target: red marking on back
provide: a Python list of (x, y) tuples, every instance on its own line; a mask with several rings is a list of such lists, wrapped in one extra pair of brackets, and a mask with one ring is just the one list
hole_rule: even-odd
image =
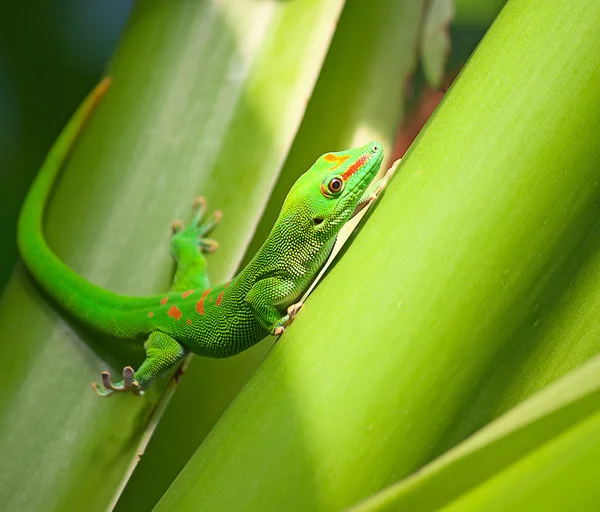
[(204, 310), (204, 301), (206, 297), (212, 290), (213, 289), (208, 289), (203, 292), (203, 293), (200, 299), (196, 304), (196, 310), (200, 315), (204, 315), (205, 311)]
[(188, 325), (192, 325), (192, 320), (188, 318), (186, 321)]
[(216, 306), (220, 306), (220, 305), (222, 301), (225, 289), (229, 286), (230, 282), (228, 282), (224, 285), (223, 289), (218, 296), (216, 302)]
[(187, 291), (186, 291), (181, 294), (182, 298), (186, 298), (190, 295), (196, 290), (192, 289)]
[(324, 156), (325, 161), (330, 162), (335, 162), (335, 165), (332, 166), (330, 170), (334, 170), (336, 169), (347, 160), (350, 156), (348, 155), (340, 156), (333, 154), (329, 153)]
[(148, 317), (151, 318), (154, 316), (154, 312), (150, 311), (149, 313), (148, 311)]
[(168, 310), (167, 315), (174, 318), (176, 321), (180, 319), (182, 315), (182, 311), (175, 305), (174, 305)]
[(340, 176), (343, 181), (345, 181), (365, 164), (368, 160), (368, 155), (362, 155)]
[(164, 305), (166, 304), (168, 300), (168, 296), (165, 296), (162, 300), (161, 298), (160, 305)]

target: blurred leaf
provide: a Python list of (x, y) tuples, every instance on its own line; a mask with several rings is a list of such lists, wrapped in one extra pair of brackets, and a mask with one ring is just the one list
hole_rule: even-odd
[[(113, 86), (85, 132), (62, 177), (48, 210), (47, 237), (58, 255), (93, 282), (119, 292), (142, 295), (168, 289), (172, 268), (168, 250), (170, 221), (176, 217), (188, 219), (193, 196), (203, 193), (211, 206), (228, 212), (217, 234), (221, 244), (219, 252), (210, 258), (211, 275), (220, 281), (232, 275), (246, 247), (298, 127), (330, 41), (343, 2), (339, 0), (296, 2), (275, 1), (177, 2), (154, 0), (138, 3), (112, 66)], [(38, 291), (21, 267), (17, 269), (0, 303), (0, 336), (6, 356), (0, 380), (0, 501), (6, 510), (105, 510), (116, 495), (130, 464), (135, 464), (138, 447), (166, 382), (158, 382), (145, 399), (122, 395), (108, 400), (96, 397), (88, 386), (108, 366), (116, 373), (126, 364), (141, 362), (141, 347), (114, 340), (102, 340), (73, 323)], [(214, 393), (215, 385), (197, 391), (200, 396)]]
[(475, 28), (480, 27), (486, 27), (490, 25), (506, 2), (506, 0), (487, 0), (483, 2), (480, 0), (455, 0), (456, 8), (456, 12), (455, 21), (459, 24), (465, 26), (470, 26)]
[[(415, 65), (419, 22), (422, 10), (422, 0), (403, 1), (387, 0), (369, 6), (370, 24), (364, 25), (364, 6), (359, 2), (348, 3), (343, 12), (316, 86), (287, 161), (244, 260), (252, 257), (272, 227), (284, 197), (294, 180), (311, 165), (317, 156), (329, 150), (347, 148), (374, 139), (382, 142), (387, 153), (391, 153), (394, 132), (401, 116), (403, 104), (403, 79), (412, 72)], [(226, 362), (196, 358), (191, 364), (142, 459), (119, 501), (116, 510), (149, 509), (157, 502), (250, 375), (251, 362), (258, 362), (272, 341), (264, 341), (250, 352)], [(352, 55), (353, 66), (357, 71), (348, 80), (348, 55)]]
[(441, 85), (444, 75), (445, 67), (450, 51), (450, 40), (449, 29), (454, 13), (454, 8), (455, 0), (430, 0), (426, 14), (422, 32), (421, 45), (421, 55), (425, 77), (432, 86), (437, 88)]
[[(16, 227), (19, 210), (28, 188), (52, 143), (81, 99), (96, 83), (125, 23), (130, 0), (107, 2), (54, 0), (36, 3), (34, 8), (29, 4), (5, 1), (0, 19), (0, 140), (0, 189), (2, 196), (0, 203), (0, 237), (3, 241), (0, 253), (0, 291), (4, 288), (17, 260)], [(93, 20), (99, 32), (84, 31), (72, 34), (82, 23), (73, 23), (73, 17), (79, 18), (94, 3), (99, 16)], [(84, 49), (81, 61), (73, 62), (73, 46)], [(69, 35), (73, 36), (72, 45), (62, 44)]]
[[(397, 177), (351, 247), (314, 292), (294, 324), (274, 348), (157, 505), (156, 510), (340, 510), (410, 474), (497, 416), (499, 412), (589, 358), (600, 348), (600, 322), (596, 311), (579, 301), (588, 294), (597, 302), (600, 297), (600, 180), (597, 175), (600, 164), (600, 48), (597, 28), (600, 21), (600, 4), (590, 0), (576, 6), (561, 0), (531, 0), (508, 3), (404, 160)], [(562, 333), (558, 346), (553, 345), (557, 332), (565, 326), (554, 324), (553, 317), (579, 328)], [(470, 409), (477, 402), (487, 404), (482, 413)], [(521, 370), (530, 364), (531, 376)]]
[(597, 476), (600, 470), (600, 441), (598, 435), (600, 427), (600, 412), (577, 424), (562, 435), (522, 460), (492, 480), (443, 509), (444, 510), (487, 510), (491, 511), (572, 510), (593, 512), (597, 510), (600, 497), (600, 490), (597, 484)]
[[(517, 494), (522, 493), (541, 472), (530, 469), (528, 459), (538, 459), (544, 451), (555, 450), (565, 436), (572, 438), (571, 457), (577, 457), (576, 443), (585, 441), (585, 436), (568, 431), (578, 430), (589, 421), (598, 422), (600, 410), (600, 356), (582, 366), (527, 400), (412, 476), (369, 499), (351, 510), (358, 512), (387, 510), (410, 511), (434, 511), (457, 500), (450, 508), (481, 510), (490, 510), (493, 504), (497, 510), (511, 510), (520, 499)], [(565, 456), (546, 459), (544, 473), (561, 473), (563, 483), (577, 480), (566, 473), (574, 471), (579, 475), (586, 466), (565, 464)], [(572, 506), (576, 501), (573, 496), (583, 494), (598, 498), (598, 487), (593, 485), (576, 494), (572, 488), (568, 494), (563, 487), (547, 487), (542, 495), (552, 499), (555, 511), (561, 494), (566, 494)], [(463, 507), (464, 503), (480, 500), (493, 489), (504, 486), (504, 494), (508, 499), (496, 496), (477, 507)], [(502, 482), (506, 470), (528, 485), (507, 485)], [(538, 494), (535, 508), (549, 510), (538, 501), (542, 496)], [(595, 460), (600, 468), (600, 459), (588, 453), (586, 458)], [(596, 449), (600, 451), (600, 440), (596, 434)]]

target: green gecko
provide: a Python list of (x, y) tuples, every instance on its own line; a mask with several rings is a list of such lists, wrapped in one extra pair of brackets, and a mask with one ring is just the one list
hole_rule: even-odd
[(24, 203), (18, 224), (18, 244), (23, 259), (31, 274), (58, 304), (81, 322), (114, 337), (129, 339), (145, 337), (146, 358), (137, 370), (125, 366), (121, 381), (113, 382), (108, 372), (102, 372), (102, 385), (92, 384), (98, 395), (107, 396), (115, 392), (130, 391), (139, 395), (158, 374), (175, 366), (190, 352), (203, 356), (220, 358), (234, 355), (253, 346), (268, 335), (280, 335), (292, 321), (301, 305), (300, 300), (328, 259), (341, 228), (362, 206), (373, 201), (385, 186), (391, 173), (372, 184), (383, 160), (383, 146), (375, 142), (345, 151), (324, 154), (294, 184), (286, 198), (278, 218), (267, 239), (251, 261), (231, 281), (210, 288), (203, 253), (213, 251), (218, 243), (206, 237), (219, 221), (220, 212), (206, 217), (204, 199), (195, 200), (195, 220), (186, 228), (179, 222), (174, 222), (171, 250), (177, 265), (172, 291), (155, 296), (135, 297), (116, 294), (92, 284), (63, 263), (48, 246), (43, 233), (43, 216), (55, 179), (91, 112), (108, 87), (108, 77), (96, 87), (75, 113), (51, 149)]

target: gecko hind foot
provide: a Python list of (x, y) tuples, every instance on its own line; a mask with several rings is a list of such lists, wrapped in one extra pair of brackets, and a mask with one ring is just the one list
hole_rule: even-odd
[(124, 367), (122, 375), (123, 379), (115, 383), (112, 382), (109, 372), (105, 371), (101, 372), (102, 385), (97, 385), (96, 383), (92, 383), (92, 387), (97, 395), (106, 397), (116, 392), (126, 392), (131, 391), (133, 394), (138, 396), (143, 394), (139, 383), (134, 376), (134, 369), (130, 366)]
[(304, 303), (301, 301), (290, 305), (287, 309), (287, 314), (282, 317), (274, 329), (272, 334), (275, 336), (278, 336), (284, 333), (285, 329), (291, 324), (297, 315), (299, 310), (301, 309)]
[(177, 220), (172, 223), (173, 237), (184, 237), (194, 239), (202, 252), (214, 252), (218, 247), (218, 241), (205, 237), (213, 231), (222, 218), (222, 212), (216, 211), (206, 217), (206, 201), (204, 197), (196, 197), (193, 203), (194, 217), (192, 223), (186, 228), (181, 220)]

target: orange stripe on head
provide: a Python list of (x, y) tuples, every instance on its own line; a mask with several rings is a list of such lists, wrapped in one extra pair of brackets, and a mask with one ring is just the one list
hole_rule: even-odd
[(204, 302), (206, 297), (212, 290), (213, 289), (208, 289), (203, 292), (203, 293), (200, 299), (196, 304), (196, 310), (200, 315), (204, 315), (205, 311), (204, 310)]
[(160, 304), (160, 305), (164, 305), (166, 304), (168, 300), (168, 296), (165, 296), (165, 297), (161, 299)]
[(330, 170), (334, 170), (336, 169), (346, 161), (350, 156), (348, 155), (341, 156), (330, 153), (324, 156), (324, 160), (328, 162), (335, 162), (335, 163), (331, 168)]
[(347, 170), (340, 176), (343, 181), (345, 181), (357, 171), (368, 161), (368, 155), (363, 155), (357, 159), (353, 164), (349, 166)]

